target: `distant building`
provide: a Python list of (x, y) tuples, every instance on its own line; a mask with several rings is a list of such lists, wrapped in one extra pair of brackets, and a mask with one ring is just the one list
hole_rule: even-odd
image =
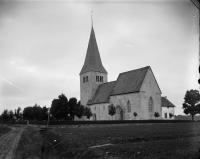
[[(152, 70), (150, 66), (145, 67), (126, 72), (120, 73), (116, 81), (107, 82), (107, 76), (108, 74), (106, 70), (103, 66), (100, 56), (93, 27), (92, 27), (88, 46), (85, 61), (80, 73), (80, 94), (81, 104), (85, 106), (89, 106), (93, 114), (90, 120), (135, 120), (162, 119), (161, 94), (162, 94), (158, 84)], [(108, 105), (113, 104), (116, 108), (116, 113), (113, 118), (108, 114)], [(154, 115), (155, 111), (159, 113), (160, 117), (155, 118)], [(134, 112), (137, 112), (137, 117), (133, 116)]]
[(161, 97), (161, 101), (162, 111), (162, 118), (165, 119), (173, 119), (174, 120), (175, 119), (175, 115), (173, 114), (175, 113), (174, 106), (175, 108), (174, 104), (171, 103), (167, 98), (168, 97)]

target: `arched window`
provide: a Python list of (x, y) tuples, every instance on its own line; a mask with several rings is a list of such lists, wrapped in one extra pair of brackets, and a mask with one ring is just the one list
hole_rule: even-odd
[(97, 76), (97, 80), (99, 83), (99, 76)]
[(129, 99), (127, 102), (127, 112), (130, 113), (131, 111), (131, 105)]
[(150, 114), (151, 113), (154, 111), (153, 100), (151, 96), (149, 99), (149, 101), (148, 106)]
[(85, 83), (85, 77), (83, 77), (83, 83)]
[(88, 75), (86, 78), (86, 83), (88, 80)]

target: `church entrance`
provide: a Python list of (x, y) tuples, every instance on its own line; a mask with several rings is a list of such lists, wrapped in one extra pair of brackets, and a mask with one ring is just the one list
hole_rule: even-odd
[(117, 106), (116, 109), (115, 120), (123, 120), (123, 111), (120, 106)]
[(97, 114), (93, 113), (93, 121), (96, 121), (96, 115)]

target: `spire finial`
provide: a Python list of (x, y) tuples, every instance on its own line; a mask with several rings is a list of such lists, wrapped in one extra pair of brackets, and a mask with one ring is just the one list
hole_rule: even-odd
[(91, 18), (92, 26), (93, 28), (93, 15), (92, 17), (93, 9), (91, 13)]

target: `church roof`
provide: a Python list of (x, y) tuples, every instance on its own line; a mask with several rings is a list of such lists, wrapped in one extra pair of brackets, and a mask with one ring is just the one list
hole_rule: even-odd
[(91, 71), (99, 72), (102, 73), (106, 73), (107, 75), (107, 72), (103, 66), (102, 63), (98, 48), (96, 40), (94, 30), (92, 26), (90, 37), (88, 46), (85, 60), (84, 64), (80, 73), (81, 74)]
[(142, 68), (126, 72), (122, 73), (119, 75), (115, 86), (111, 94), (111, 96), (113, 95), (117, 95), (130, 93), (139, 92), (142, 84), (147, 72), (150, 67), (148, 66), (143, 68)]
[(99, 86), (92, 99), (93, 100), (89, 100), (87, 103), (87, 105), (96, 104), (103, 103), (107, 103), (109, 102), (109, 98), (110, 94), (113, 89), (115, 85), (116, 81), (112, 81), (114, 82), (109, 82), (101, 84)]
[(161, 106), (164, 107), (175, 107), (175, 105), (170, 102), (166, 97), (161, 97)]

